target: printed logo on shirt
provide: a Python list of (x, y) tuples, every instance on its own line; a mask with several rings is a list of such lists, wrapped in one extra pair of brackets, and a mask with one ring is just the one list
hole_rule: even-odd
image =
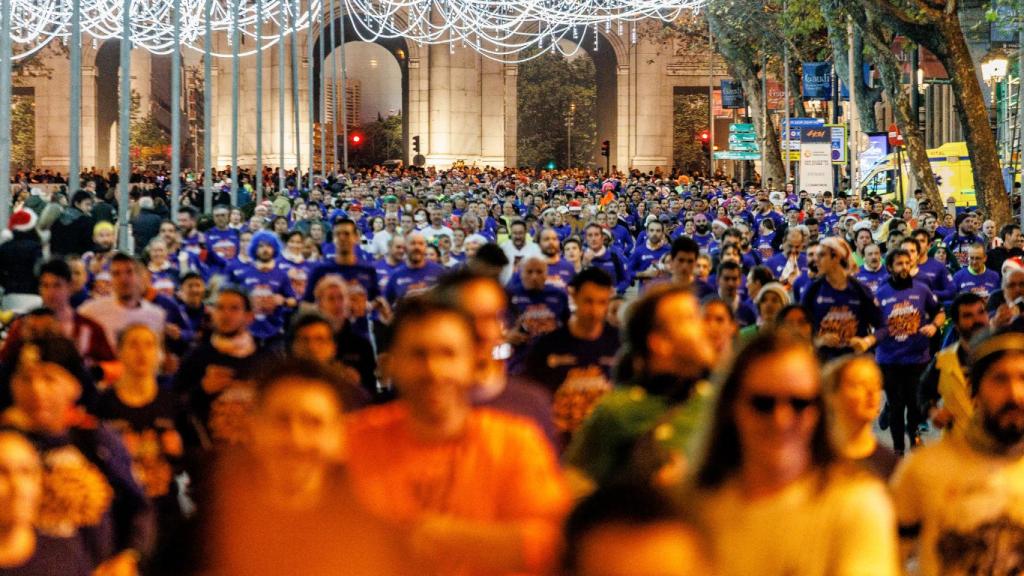
[(919, 310), (911, 302), (899, 302), (894, 305), (888, 317), (887, 322), (890, 336), (899, 342), (904, 342), (910, 337), (918, 334), (921, 326), (921, 316)]
[[(819, 329), (819, 334), (835, 334), (842, 344), (848, 343), (849, 339), (855, 337), (858, 329), (858, 321), (856, 317), (848, 307), (844, 306), (832, 306), (821, 321)], [(819, 297), (819, 303), (823, 300)]]

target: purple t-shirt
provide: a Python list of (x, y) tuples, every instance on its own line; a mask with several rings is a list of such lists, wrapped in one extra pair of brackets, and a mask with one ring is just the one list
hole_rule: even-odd
[(388, 282), (385, 292), (385, 297), (393, 305), (406, 296), (411, 296), (425, 292), (434, 286), (445, 271), (444, 267), (428, 260), (422, 267), (412, 268), (404, 265), (394, 272)]
[(880, 364), (923, 364), (929, 362), (929, 338), (920, 333), (920, 328), (930, 322), (941, 309), (941, 304), (932, 292), (924, 284), (914, 281), (910, 288), (896, 289), (891, 282), (886, 282), (879, 287), (877, 295), (882, 315), (882, 324), (875, 334), (878, 341), (876, 352), (876, 361)]

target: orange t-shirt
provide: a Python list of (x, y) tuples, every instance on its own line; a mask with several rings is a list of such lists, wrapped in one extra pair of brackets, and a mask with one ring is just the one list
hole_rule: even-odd
[[(413, 522), (426, 514), (437, 514), (479, 522), (518, 523), (524, 530), (524, 555), (530, 568), (540, 573), (553, 565), (560, 540), (561, 523), (571, 505), (570, 496), (552, 449), (534, 424), (522, 419), (487, 409), (473, 409), (463, 435), (450, 441), (424, 442), (410, 433), (408, 408), (399, 401), (357, 412), (351, 416), (348, 433), (349, 468), (356, 495), (371, 513), (394, 522)], [(468, 567), (460, 567), (454, 574), (479, 574)]]

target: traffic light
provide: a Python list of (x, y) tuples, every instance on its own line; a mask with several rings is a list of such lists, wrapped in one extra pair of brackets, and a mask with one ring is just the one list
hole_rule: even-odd
[(420, 154), (420, 136), (417, 135), (412, 137), (412, 149), (415, 154)]
[(350, 145), (354, 147), (359, 147), (362, 143), (365, 137), (359, 132), (354, 132), (349, 135), (349, 139)]
[(706, 153), (710, 152), (710, 147), (711, 143), (710, 138), (710, 131), (706, 129), (700, 132), (698, 138), (701, 144), (702, 151)]
[(605, 157), (610, 157), (610, 140), (604, 140), (601, 145), (601, 155)]

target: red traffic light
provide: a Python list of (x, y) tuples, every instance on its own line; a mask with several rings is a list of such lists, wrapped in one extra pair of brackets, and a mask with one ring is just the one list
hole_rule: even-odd
[(350, 135), (350, 142), (354, 145), (358, 145), (362, 142), (363, 138), (364, 137), (360, 134), (358, 133), (354, 133)]
[(709, 142), (710, 138), (710, 133), (708, 130), (704, 130), (700, 132), (700, 140), (703, 142)]

